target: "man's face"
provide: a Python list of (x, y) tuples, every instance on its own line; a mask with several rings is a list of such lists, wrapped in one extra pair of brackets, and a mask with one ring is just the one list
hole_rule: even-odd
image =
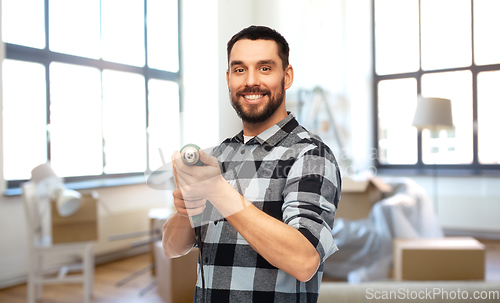
[(231, 98), (231, 102), (239, 117), (244, 121), (250, 123), (257, 123), (265, 121), (272, 116), (275, 111), (282, 105), (285, 97), (285, 91), (291, 84), (291, 66), (284, 71), (282, 67), (282, 62), (278, 54), (278, 48), (276, 42), (269, 40), (254, 40), (244, 39), (236, 42), (231, 51), (229, 61), (229, 68), (227, 74), (228, 85)]

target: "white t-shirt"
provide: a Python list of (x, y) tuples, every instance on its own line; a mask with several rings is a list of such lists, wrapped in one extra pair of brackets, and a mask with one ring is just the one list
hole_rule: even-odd
[(248, 136), (244, 135), (244, 142), (245, 144), (250, 140), (255, 137), (253, 136)]

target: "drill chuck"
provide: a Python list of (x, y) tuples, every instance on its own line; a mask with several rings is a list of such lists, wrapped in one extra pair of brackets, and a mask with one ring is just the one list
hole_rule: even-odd
[(197, 145), (193, 144), (188, 144), (183, 147), (182, 148), (180, 152), (182, 161), (187, 165), (191, 166), (194, 165), (199, 166), (203, 166), (204, 164), (200, 159), (199, 152), (200, 148)]

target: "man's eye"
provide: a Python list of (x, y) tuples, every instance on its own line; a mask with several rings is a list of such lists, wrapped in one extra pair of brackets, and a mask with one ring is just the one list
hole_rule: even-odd
[(271, 69), (267, 67), (264, 67), (260, 69), (263, 71), (268, 71)]
[(244, 72), (244, 69), (240, 68), (238, 69), (236, 69), (235, 72), (240, 73)]

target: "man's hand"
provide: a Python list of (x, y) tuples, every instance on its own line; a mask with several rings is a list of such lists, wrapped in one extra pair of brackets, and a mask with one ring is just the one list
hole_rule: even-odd
[(181, 188), (178, 181), (178, 176), (174, 160), (173, 163), (173, 171), (174, 177), (176, 184), (176, 189), (173, 191), (174, 203), (177, 213), (184, 217), (195, 216), (202, 213), (205, 208), (206, 203), (206, 199), (202, 198), (203, 199), (197, 199), (185, 200), (183, 196)]
[(196, 209), (197, 214), (202, 209), (200, 199), (205, 203), (208, 199), (216, 209), (225, 217), (231, 216), (243, 209), (251, 203), (245, 199), (225, 180), (221, 173), (217, 159), (200, 150), (200, 160), (206, 165), (202, 166), (188, 166), (182, 161), (180, 153), (177, 150), (172, 157), (172, 161), (174, 166), (174, 175), (188, 212), (191, 217), (192, 209)]
[(202, 213), (205, 208), (206, 203), (206, 199), (202, 199), (191, 201), (184, 201), (180, 188), (176, 188), (173, 193), (174, 200), (174, 204), (177, 212), (184, 217), (195, 216)]
[(184, 163), (181, 158), (180, 152), (176, 151), (172, 157), (173, 169), (177, 187), (174, 193), (174, 203), (179, 213), (183, 215), (185, 214), (192, 216), (199, 214), (204, 210), (207, 199), (214, 195), (223, 182), (226, 183), (221, 174), (217, 159), (207, 154), (202, 150), (200, 150), (200, 160), (206, 165), (202, 166), (189, 166)]

